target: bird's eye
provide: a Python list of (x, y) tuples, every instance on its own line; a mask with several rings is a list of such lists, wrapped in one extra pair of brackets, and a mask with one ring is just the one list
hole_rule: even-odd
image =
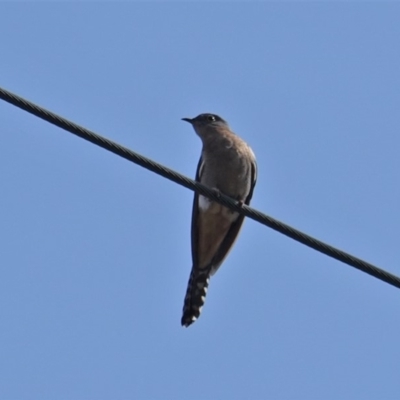
[(216, 121), (216, 120), (215, 116), (211, 115), (209, 115), (207, 119), (208, 119), (208, 121), (212, 122)]

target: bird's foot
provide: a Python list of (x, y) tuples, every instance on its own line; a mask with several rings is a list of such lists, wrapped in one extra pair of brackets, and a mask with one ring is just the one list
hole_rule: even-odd
[(221, 196), (221, 192), (220, 190), (216, 188), (212, 188), (211, 190), (214, 195), (218, 198), (222, 197)]

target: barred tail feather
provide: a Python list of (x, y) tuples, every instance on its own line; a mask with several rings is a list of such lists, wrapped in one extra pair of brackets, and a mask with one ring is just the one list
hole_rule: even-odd
[(207, 291), (209, 285), (210, 275), (208, 271), (201, 272), (192, 270), (189, 280), (183, 308), (183, 315), (181, 321), (182, 326), (187, 327), (197, 320), (200, 315), (202, 308), (204, 304)]

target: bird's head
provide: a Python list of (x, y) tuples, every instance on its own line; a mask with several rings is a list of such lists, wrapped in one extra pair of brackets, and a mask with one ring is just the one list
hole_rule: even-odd
[(198, 135), (203, 139), (218, 130), (222, 128), (229, 128), (227, 122), (219, 116), (215, 114), (207, 113), (203, 113), (205, 114), (201, 114), (194, 118), (181, 118), (183, 120), (190, 123), (193, 127)]
[(190, 123), (191, 124), (195, 127), (211, 127), (226, 126), (228, 125), (226, 121), (219, 116), (215, 114), (207, 113), (203, 113), (205, 114), (201, 114), (194, 118), (182, 118), (182, 121), (183, 120)]

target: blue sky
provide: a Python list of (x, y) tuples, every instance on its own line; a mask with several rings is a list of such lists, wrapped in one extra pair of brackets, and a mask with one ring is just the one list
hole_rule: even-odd
[[(191, 192), (5, 103), (0, 101), (1, 158), (0, 257), (0, 398), (12, 399), (397, 399), (400, 388), (400, 290), (318, 253), (248, 219), (232, 252), (212, 281), (201, 319), (188, 329), (180, 327), (181, 310), (191, 265), (190, 244)], [(380, 3), (289, 2), (53, 3), (1, 3), (0, 48), (1, 86), (188, 176), (193, 177), (202, 145), (189, 125), (179, 120), (205, 112), (219, 113), (252, 147), (258, 159), (259, 177), (251, 206), (400, 276), (399, 249), (400, 153), (400, 5), (394, 2)]]

